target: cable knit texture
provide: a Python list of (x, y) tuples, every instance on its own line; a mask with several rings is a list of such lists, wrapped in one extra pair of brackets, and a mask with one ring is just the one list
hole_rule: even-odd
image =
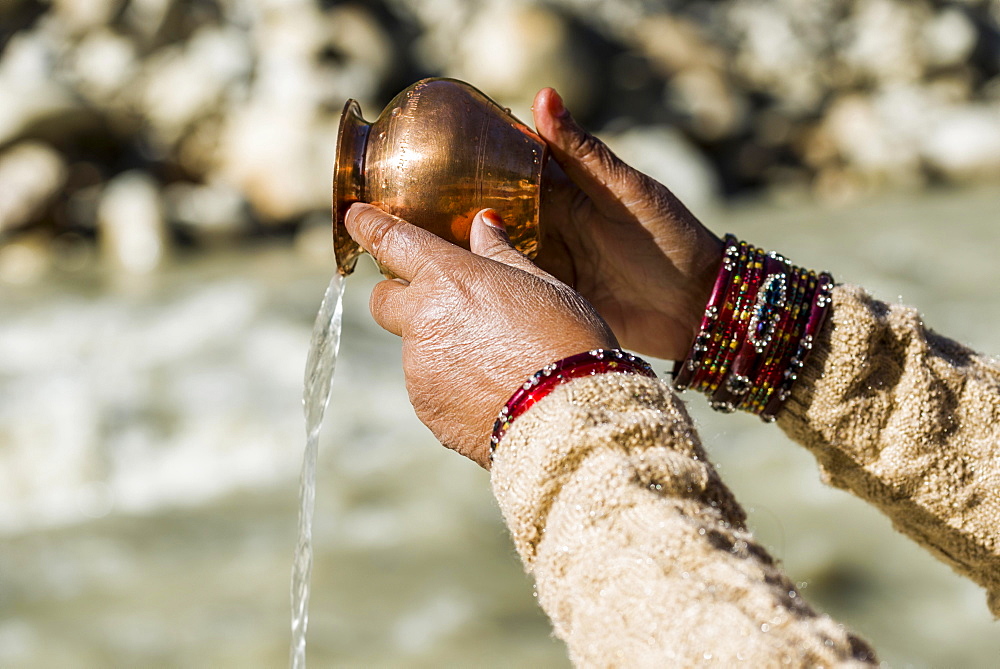
[(862, 666), (876, 661), (869, 647), (829, 618), (813, 611), (764, 549), (757, 544), (744, 526), (745, 514), (709, 463), (682, 404), (664, 382), (632, 375), (608, 374), (575, 380), (559, 387), (514, 423), (497, 450), (492, 470), (492, 486), (526, 568), (535, 577), (540, 603), (553, 621), (555, 633), (567, 643), (572, 661), (579, 666), (610, 667), (693, 666), (715, 661), (725, 667), (742, 661), (747, 666)]
[[(586, 666), (690, 666), (712, 660), (726, 665), (743, 660), (749, 666), (846, 666), (876, 662), (868, 646), (828, 618), (813, 612), (767, 553), (744, 528), (744, 513), (708, 462), (682, 404), (662, 381), (611, 374), (572, 381), (558, 388), (515, 422), (496, 452), (492, 476), (494, 491), (526, 568), (535, 577), (540, 600), (576, 664)], [(852, 492), (882, 509), (899, 529), (987, 589), (990, 611), (1000, 617), (1000, 371), (997, 363), (927, 329), (915, 310), (877, 301), (857, 287), (836, 287), (832, 313), (779, 421), (781, 429), (816, 455), (827, 482)]]
[(790, 437), (806, 446), (816, 457), (828, 483), (850, 491), (880, 508), (893, 522), (896, 528), (919, 542), (960, 573), (985, 586), (991, 613), (1000, 618), (1000, 370), (997, 363), (927, 329), (918, 313), (911, 308), (879, 302), (857, 287), (843, 286), (835, 289), (832, 316), (801, 376), (778, 423)]

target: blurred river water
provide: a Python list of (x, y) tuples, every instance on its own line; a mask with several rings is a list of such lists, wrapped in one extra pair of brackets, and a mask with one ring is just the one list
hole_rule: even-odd
[[(301, 385), (311, 323), (334, 267), (282, 246), (180, 258), (142, 281), (115, 282), (89, 269), (34, 285), (0, 287), (0, 667), (234, 667), (286, 665), (289, 639), (289, 577), (295, 543), (297, 479), (303, 444)], [(491, 498), (486, 472), (440, 447), (413, 415), (401, 378), (399, 341), (374, 325), (366, 308), (370, 287), (379, 277), (370, 262), (347, 281), (343, 344), (318, 460), (309, 659), (314, 666), (566, 666), (565, 649), (552, 637)], [(889, 666), (991, 666), (1000, 655), (1000, 638), (981, 591), (893, 531), (887, 519), (845, 493), (821, 485), (812, 456), (751, 416), (715, 416), (699, 397), (687, 397), (707, 446), (722, 475), (749, 511), (753, 527), (813, 603), (871, 640)], [(799, 264), (830, 269), (839, 280), (863, 284), (883, 299), (917, 305), (933, 328), (990, 353), (1000, 353), (1000, 296), (997, 292), (1000, 190), (893, 195), (843, 208), (752, 203), (700, 214), (710, 226), (783, 252)]]

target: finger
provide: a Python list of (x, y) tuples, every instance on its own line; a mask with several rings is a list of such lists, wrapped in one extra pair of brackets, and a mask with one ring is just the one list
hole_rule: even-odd
[(583, 129), (566, 109), (559, 94), (553, 88), (545, 88), (536, 95), (532, 109), (536, 128), (565, 172), (594, 202), (606, 214), (616, 214), (636, 203), (643, 203), (650, 194), (649, 181), (645, 176), (622, 161), (600, 140)]
[(407, 287), (406, 281), (399, 279), (379, 281), (373, 288), (369, 302), (370, 311), (376, 323), (389, 332), (398, 336), (402, 336), (408, 317), (405, 294)]
[(470, 247), (473, 253), (548, 280), (552, 278), (537, 266), (514, 247), (505, 229), (501, 217), (494, 209), (484, 209), (477, 213), (473, 221), (470, 238)]
[(356, 202), (349, 209), (345, 218), (345, 226), (352, 237), (382, 265), (395, 275), (411, 282), (430, 264), (453, 254), (459, 248), (433, 234), (371, 205)]

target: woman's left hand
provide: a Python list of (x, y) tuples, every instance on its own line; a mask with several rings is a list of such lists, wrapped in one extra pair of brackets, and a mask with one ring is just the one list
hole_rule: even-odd
[(544, 272), (512, 247), (498, 216), (491, 210), (480, 211), (473, 222), (470, 252), (370, 205), (354, 204), (344, 222), (353, 239), (400, 279), (382, 281), (374, 287), (370, 301), (371, 313), (380, 326), (403, 338), (403, 366), (410, 400), (420, 420), (429, 427), (442, 444), (489, 468), (489, 438), (497, 413), (522, 382), (546, 364), (589, 349), (618, 347), (614, 335), (592, 306), (573, 289)]

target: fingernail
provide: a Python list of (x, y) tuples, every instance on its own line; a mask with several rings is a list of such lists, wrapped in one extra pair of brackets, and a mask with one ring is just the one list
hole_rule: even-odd
[(551, 96), (550, 108), (553, 115), (558, 118), (565, 119), (569, 117), (569, 113), (565, 106), (564, 102), (560, 94), (553, 89)]
[(488, 225), (506, 233), (506, 230), (500, 217), (493, 209), (487, 209), (482, 212), (482, 220)]

